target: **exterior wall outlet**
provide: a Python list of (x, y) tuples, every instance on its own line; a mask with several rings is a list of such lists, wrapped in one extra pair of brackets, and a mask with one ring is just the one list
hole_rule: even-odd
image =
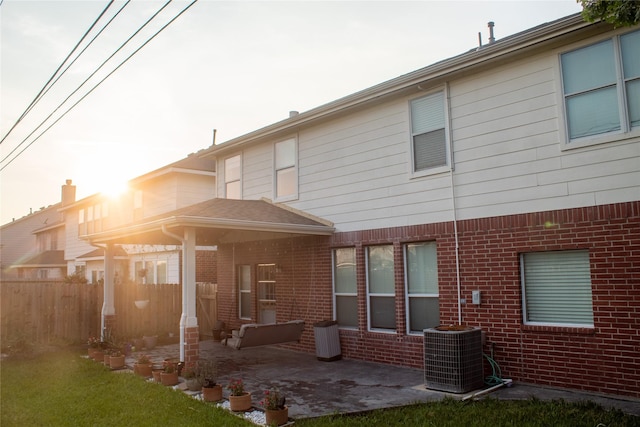
[(472, 292), (472, 304), (479, 305), (481, 304), (481, 293), (479, 290), (475, 290), (473, 291)]

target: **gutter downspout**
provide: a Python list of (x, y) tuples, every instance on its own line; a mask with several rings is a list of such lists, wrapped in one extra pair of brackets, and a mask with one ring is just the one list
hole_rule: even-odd
[[(185, 357), (185, 351), (186, 335), (185, 337), (186, 320), (187, 314), (185, 309), (186, 299), (186, 284), (184, 278), (185, 277), (184, 270), (186, 267), (183, 261), (182, 288), (182, 312), (179, 325), (180, 343), (179, 347), (180, 351), (180, 361), (184, 363)], [(167, 230), (165, 223), (161, 227), (162, 233), (181, 242), (183, 254), (183, 257), (186, 250), (185, 246), (186, 240), (182, 237)]]
[[(462, 306), (461, 283), (459, 249), (459, 238), (457, 224), (457, 218), (455, 197), (454, 174), (454, 157), (452, 133), (451, 126), (449, 126), (449, 134), (450, 162), (451, 166), (450, 170), (451, 192), (451, 196), (453, 216), (455, 247), (456, 276), (457, 288), (458, 324), (462, 325)], [(445, 82), (445, 87), (447, 102), (446, 119), (448, 123), (450, 120), (450, 99), (449, 84)]]
[(103, 304), (101, 310), (100, 322), (101, 324), (100, 332), (101, 340), (105, 340), (107, 337), (106, 335), (107, 325), (104, 319), (108, 316), (115, 316), (114, 291), (114, 276), (113, 272), (114, 268), (112, 249), (113, 251), (113, 246), (107, 243), (105, 244), (101, 244), (90, 242), (90, 245), (104, 249), (104, 262), (103, 262), (105, 274), (103, 280), (104, 280), (103, 291)]

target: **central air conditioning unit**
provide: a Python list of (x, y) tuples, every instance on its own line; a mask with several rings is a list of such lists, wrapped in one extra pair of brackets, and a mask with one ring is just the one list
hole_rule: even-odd
[(455, 393), (463, 393), (484, 387), (483, 370), (482, 334), (481, 328), (461, 326), (441, 326), (424, 330), (424, 371), (426, 388)]

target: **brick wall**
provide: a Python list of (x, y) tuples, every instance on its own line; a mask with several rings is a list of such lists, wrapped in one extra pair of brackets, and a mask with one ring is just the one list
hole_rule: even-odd
[[(640, 397), (640, 367), (637, 356), (640, 352), (640, 202), (461, 221), (457, 223), (462, 296), (468, 303), (461, 306), (462, 323), (481, 327), (486, 333), (486, 353), (492, 351), (505, 376), (520, 381), (606, 393)], [(276, 263), (279, 267), (277, 275), (277, 321), (302, 318), (308, 323), (302, 341), (296, 348), (311, 352), (315, 351), (313, 322), (333, 318), (332, 302), (331, 247), (356, 247), (359, 321), (359, 330), (341, 330), (342, 353), (345, 357), (423, 368), (423, 343), (421, 337), (405, 334), (404, 274), (402, 244), (409, 242), (436, 240), (437, 244), (441, 324), (459, 324), (455, 239), (453, 222), (334, 234), (331, 238), (309, 237), (219, 246), (218, 269), (220, 319), (235, 328), (239, 325), (233, 270), (224, 266), (250, 264), (255, 278), (255, 265), (259, 263)], [(595, 328), (535, 327), (523, 325), (521, 303), (520, 254), (524, 252), (588, 248), (590, 254)], [(394, 244), (397, 333), (367, 332), (365, 250), (367, 245)], [(470, 305), (472, 290), (481, 290), (482, 305)], [(257, 322), (257, 309), (254, 302), (252, 320)]]
[(217, 279), (217, 251), (207, 250), (196, 250), (196, 282), (202, 282), (215, 283)]

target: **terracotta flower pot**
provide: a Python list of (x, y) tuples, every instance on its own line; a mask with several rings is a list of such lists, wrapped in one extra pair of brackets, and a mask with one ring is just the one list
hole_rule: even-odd
[(265, 424), (269, 426), (274, 425), (279, 426), (288, 423), (288, 407), (285, 406), (283, 409), (266, 409), (265, 412), (266, 422)]
[(147, 378), (152, 376), (152, 364), (137, 364), (137, 362), (134, 366), (134, 370), (137, 375)]
[(163, 373), (163, 369), (153, 369), (152, 372), (153, 377), (155, 382), (161, 383), (161, 374)]
[(166, 386), (173, 386), (177, 384), (178, 384), (178, 373), (176, 372), (167, 373), (165, 372), (161, 372), (160, 377), (161, 375), (161, 383)]
[(92, 357), (96, 362), (100, 362), (102, 363), (104, 359), (104, 353), (100, 350), (94, 350)]
[(119, 356), (110, 356), (109, 361), (109, 365), (111, 369), (120, 369), (124, 367), (125, 363), (125, 358), (124, 354)]
[(203, 400), (209, 402), (217, 402), (222, 400), (222, 386), (218, 384), (212, 387), (203, 387), (202, 390)]
[(252, 406), (251, 393), (246, 392), (240, 396), (236, 396), (230, 395), (229, 397), (230, 409), (235, 412), (246, 411), (250, 410)]

